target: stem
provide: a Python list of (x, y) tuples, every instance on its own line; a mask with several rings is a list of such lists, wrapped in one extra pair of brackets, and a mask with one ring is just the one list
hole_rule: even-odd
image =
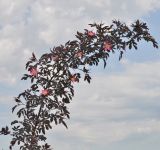
[[(38, 123), (38, 122), (40, 115), (41, 112), (43, 107), (43, 103), (41, 103), (38, 113), (38, 116), (37, 114), (35, 125), (32, 132), (32, 136), (31, 145), (34, 139), (35, 134)], [(50, 84), (50, 83), (52, 80), (54, 76), (52, 76), (50, 80), (46, 86), (47, 89), (48, 87)]]
[(38, 124), (38, 120), (42, 109), (43, 105), (41, 104), (38, 114), (36, 120), (35, 127), (33, 129), (32, 136), (36, 135), (35, 134), (36, 128)]

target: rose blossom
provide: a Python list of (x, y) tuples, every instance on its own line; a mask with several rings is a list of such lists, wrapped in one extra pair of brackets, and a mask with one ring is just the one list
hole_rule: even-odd
[(112, 48), (112, 44), (110, 42), (106, 41), (103, 43), (103, 49), (106, 51), (110, 51)]
[(88, 36), (92, 37), (95, 36), (95, 32), (91, 31), (88, 31)]
[(31, 68), (30, 70), (30, 74), (35, 77), (37, 77), (38, 73), (37, 68)]
[(45, 96), (47, 96), (49, 93), (50, 92), (46, 89), (45, 89), (41, 91), (41, 94)]

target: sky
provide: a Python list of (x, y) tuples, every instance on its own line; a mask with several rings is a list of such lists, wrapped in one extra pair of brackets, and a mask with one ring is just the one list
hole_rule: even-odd
[[(92, 73), (92, 79), (91, 84), (81, 82), (75, 86), (75, 96), (72, 102), (68, 105), (71, 115), (71, 119), (67, 121), (69, 129), (65, 129), (62, 125), (56, 126), (52, 130), (47, 133), (49, 143), (57, 150), (125, 150), (159, 150), (160, 144), (160, 90), (160, 71), (158, 66), (160, 66), (160, 53), (159, 49), (154, 49), (150, 43), (140, 43), (137, 52), (135, 49), (126, 51), (122, 60), (118, 62), (118, 53), (110, 56), (105, 71), (102, 65), (91, 69)], [(15, 97), (29, 86), (29, 84), (20, 80), (25, 71), (25, 63), (30, 57), (32, 52), (39, 56), (48, 51), (53, 47), (71, 40), (75, 39), (76, 30), (83, 32), (83, 29), (88, 28), (88, 24), (93, 22), (110, 24), (113, 19), (118, 19), (129, 24), (139, 19), (147, 23), (153, 36), (155, 37), (158, 43), (160, 43), (160, 0), (68, 0), (0, 0), (0, 91), (0, 125), (4, 126), (8, 124), (15, 118), (15, 114), (11, 115), (11, 109), (14, 104), (13, 99)], [(8, 150), (9, 137), (0, 136), (0, 149)]]

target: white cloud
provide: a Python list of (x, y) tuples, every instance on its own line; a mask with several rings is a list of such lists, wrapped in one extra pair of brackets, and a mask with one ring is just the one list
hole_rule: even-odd
[(160, 1), (158, 0), (146, 0), (148, 1), (144, 0), (137, 0), (135, 1), (138, 8), (139, 10), (140, 8), (143, 13), (147, 13), (151, 11), (155, 11), (156, 9), (160, 7)]
[(12, 76), (12, 74), (5, 69), (7, 68), (0, 68), (0, 73), (1, 71), (0, 78), (2, 83), (2, 81), (9, 85), (12, 85), (16, 83), (16, 78)]
[[(81, 138), (82, 141), (83, 139), (86, 143), (95, 144), (103, 144), (105, 143), (106, 145), (112, 142), (115, 142), (123, 140), (130, 136), (134, 134), (145, 135), (145, 134), (149, 135), (150, 133), (159, 132), (160, 132), (160, 127), (159, 129), (160, 121), (156, 120), (144, 120), (142, 121), (134, 121), (130, 122), (126, 121), (116, 122), (111, 121), (100, 123), (102, 122), (95, 121), (94, 123), (89, 121), (84, 123), (82, 123), (71, 125), (69, 130), (72, 130), (65, 134), (65, 136), (69, 138)], [(101, 116), (104, 117), (106, 116)], [(63, 133), (65, 132), (60, 132)]]

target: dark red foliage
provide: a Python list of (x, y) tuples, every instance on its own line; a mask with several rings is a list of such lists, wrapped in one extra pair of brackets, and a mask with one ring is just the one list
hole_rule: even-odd
[[(74, 95), (74, 86), (75, 82), (79, 82), (81, 78), (90, 83), (91, 79), (89, 72), (89, 67), (94, 65), (98, 65), (100, 61), (104, 61), (104, 67), (106, 67), (106, 62), (111, 52), (113, 53), (117, 50), (120, 54), (119, 59), (121, 59), (123, 54), (126, 50), (134, 48), (137, 49), (137, 44), (140, 40), (144, 40), (153, 44), (153, 47), (158, 48), (158, 45), (154, 38), (150, 35), (149, 30), (146, 24), (138, 20), (129, 27), (124, 23), (114, 20), (110, 26), (107, 26), (103, 24), (90, 24), (91, 27), (93, 27), (94, 32), (86, 30), (83, 33), (79, 32), (76, 33), (77, 40), (69, 41), (63, 45), (58, 46), (53, 48), (50, 52), (44, 54), (39, 58), (36, 57), (34, 53), (32, 53), (32, 57), (30, 59), (26, 64), (26, 69), (28, 73), (23, 75), (22, 80), (27, 80), (28, 78), (31, 82), (31, 86), (26, 90), (18, 95), (15, 99), (16, 105), (12, 108), (12, 112), (16, 111), (16, 115), (18, 116), (18, 120), (11, 121), (12, 128), (12, 132), (9, 131), (8, 127), (2, 129), (0, 133), (4, 135), (10, 134), (13, 138), (10, 144), (10, 150), (16, 144), (18, 144), (22, 150), (50, 150), (51, 146), (46, 143), (46, 138), (45, 136), (46, 130), (52, 129), (52, 124), (63, 124), (67, 129), (66, 119), (70, 118), (70, 114), (68, 110), (67, 105), (72, 99)], [(44, 144), (40, 144), (39, 140), (44, 142)]]

